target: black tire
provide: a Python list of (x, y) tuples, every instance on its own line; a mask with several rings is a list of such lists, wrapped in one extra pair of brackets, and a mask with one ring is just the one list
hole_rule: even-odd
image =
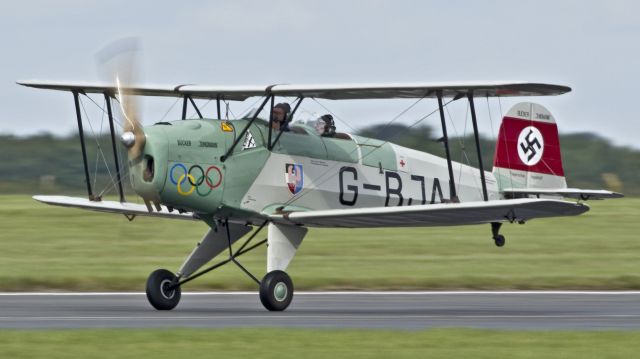
[(503, 247), (505, 244), (506, 240), (504, 236), (499, 234), (500, 235), (495, 236), (494, 239), (495, 245), (498, 247)]
[(181, 296), (181, 289), (179, 285), (169, 290), (169, 286), (177, 280), (176, 276), (171, 272), (165, 269), (158, 269), (149, 275), (146, 285), (146, 295), (149, 302), (156, 310), (170, 310), (176, 307), (180, 300)]
[(289, 306), (292, 300), (294, 290), (292, 280), (284, 271), (277, 270), (267, 273), (261, 282), (259, 292), (261, 301), (264, 307), (270, 311), (283, 311)]

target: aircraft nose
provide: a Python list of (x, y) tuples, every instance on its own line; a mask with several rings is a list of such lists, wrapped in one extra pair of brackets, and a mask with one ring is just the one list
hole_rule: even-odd
[[(141, 156), (130, 164), (131, 168), (131, 176), (132, 186), (136, 193), (146, 200), (156, 203), (160, 203), (160, 193), (163, 188), (166, 175), (167, 137), (163, 130), (152, 128), (145, 128), (145, 144)], [(120, 137), (123, 144), (133, 146), (136, 140), (134, 135), (133, 137), (126, 132)]]

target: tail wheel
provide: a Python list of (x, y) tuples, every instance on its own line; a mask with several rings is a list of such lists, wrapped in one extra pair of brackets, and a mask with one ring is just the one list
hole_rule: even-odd
[(500, 234), (497, 235), (493, 237), (496, 246), (501, 247), (503, 247), (505, 244), (506, 240), (504, 236)]
[(292, 280), (284, 271), (276, 270), (266, 274), (264, 278), (262, 279), (259, 292), (261, 301), (264, 307), (270, 311), (283, 311), (289, 306), (292, 300), (294, 290)]
[(178, 286), (173, 286), (177, 281), (177, 277), (171, 272), (165, 269), (158, 269), (149, 275), (146, 285), (146, 294), (149, 302), (156, 310), (170, 310), (176, 307), (180, 300), (181, 296), (181, 288)]

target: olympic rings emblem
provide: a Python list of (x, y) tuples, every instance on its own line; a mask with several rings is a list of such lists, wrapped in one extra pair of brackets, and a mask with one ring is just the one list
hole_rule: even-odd
[[(176, 163), (170, 168), (169, 178), (171, 183), (175, 185), (179, 194), (183, 196), (190, 196), (194, 191), (199, 195), (203, 197), (209, 195), (211, 191), (221, 185), (223, 177), (221, 170), (215, 165), (210, 166), (205, 170), (201, 165), (193, 165), (188, 169), (183, 163)], [(217, 172), (217, 182), (212, 177), (211, 171)], [(201, 187), (205, 187), (204, 190), (201, 191)], [(207, 186), (202, 186), (204, 184)]]

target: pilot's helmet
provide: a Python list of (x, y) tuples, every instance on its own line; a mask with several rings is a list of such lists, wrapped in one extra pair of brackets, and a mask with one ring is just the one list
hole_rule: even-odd
[(329, 114), (325, 114), (317, 119), (315, 124), (315, 128), (318, 134), (322, 136), (334, 136), (336, 128), (334, 123), (333, 116)]

